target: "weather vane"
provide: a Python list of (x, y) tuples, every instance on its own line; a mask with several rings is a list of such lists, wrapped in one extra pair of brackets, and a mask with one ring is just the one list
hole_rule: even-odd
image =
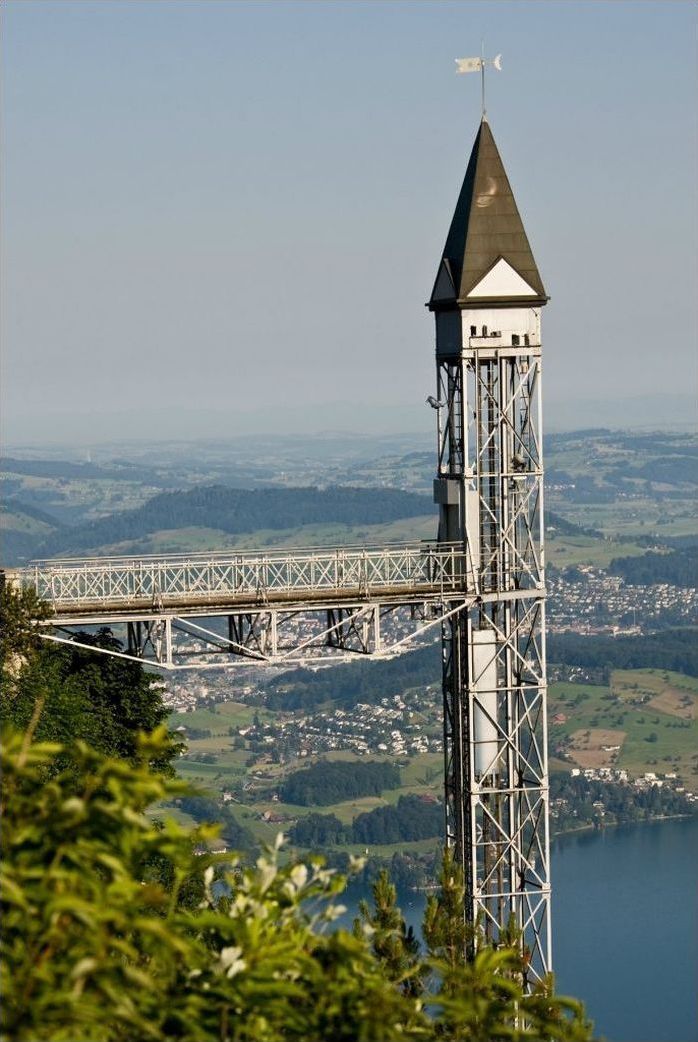
[(486, 59), (484, 55), (484, 42), (482, 48), (482, 55), (478, 57), (456, 59), (457, 73), (461, 74), (481, 71), (481, 91), (482, 117), (486, 118), (485, 95), (485, 65), (490, 64), (500, 72), (502, 68), (501, 62), (502, 54), (497, 54), (495, 58), (490, 60)]

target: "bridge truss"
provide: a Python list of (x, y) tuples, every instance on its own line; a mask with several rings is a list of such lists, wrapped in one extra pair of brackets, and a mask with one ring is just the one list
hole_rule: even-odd
[(43, 637), (54, 642), (80, 644), (79, 632), (108, 625), (123, 641), (124, 651), (116, 653), (165, 670), (179, 670), (254, 665), (306, 665), (315, 660), (344, 661), (360, 655), (389, 658), (420, 638), (436, 637), (439, 623), (475, 598), (475, 589), (464, 590), (465, 557), (462, 545), (426, 542), (375, 547), (333, 547), (132, 558), (66, 559), (41, 562), (6, 572), (6, 581), (32, 588), (53, 611), (43, 625)]

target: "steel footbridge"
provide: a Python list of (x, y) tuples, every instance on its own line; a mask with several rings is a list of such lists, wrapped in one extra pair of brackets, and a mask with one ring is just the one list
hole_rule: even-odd
[(41, 622), (43, 639), (80, 644), (80, 632), (106, 626), (123, 637), (124, 655), (164, 669), (218, 668), (244, 664), (302, 664), (331, 655), (334, 660), (364, 653), (386, 658), (402, 649), (426, 630), (438, 625), (457, 606), (464, 606), (464, 587), (472, 586), (472, 601), (477, 596), (474, 583), (464, 581), (469, 569), (463, 544), (423, 542), (378, 546), (348, 546), (131, 557), (117, 557), (47, 560), (4, 572), (6, 583), (32, 589), (49, 608), (49, 616)]

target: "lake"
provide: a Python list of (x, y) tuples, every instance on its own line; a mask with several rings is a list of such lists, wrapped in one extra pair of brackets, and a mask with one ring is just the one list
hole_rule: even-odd
[[(574, 834), (557, 838), (552, 851), (553, 917), (553, 959), (558, 991), (583, 1000), (597, 1032), (611, 1042), (698, 1042), (698, 1019), (696, 1011), (696, 983), (698, 979), (698, 910), (696, 888), (696, 864), (698, 860), (698, 817)], [(398, 896), (407, 921), (419, 926), (426, 895), (407, 891)], [(356, 914), (357, 898), (350, 903), (349, 918)]]

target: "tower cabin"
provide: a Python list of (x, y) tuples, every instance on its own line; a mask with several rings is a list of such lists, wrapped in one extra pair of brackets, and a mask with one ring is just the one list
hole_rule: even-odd
[(448, 234), (428, 307), (435, 314), (437, 354), (443, 358), (459, 354), (474, 339), (500, 334), (502, 344), (511, 343), (512, 336), (525, 334), (539, 342), (540, 307), (548, 300), (506, 173), (487, 119), (483, 117), (472, 150)]

